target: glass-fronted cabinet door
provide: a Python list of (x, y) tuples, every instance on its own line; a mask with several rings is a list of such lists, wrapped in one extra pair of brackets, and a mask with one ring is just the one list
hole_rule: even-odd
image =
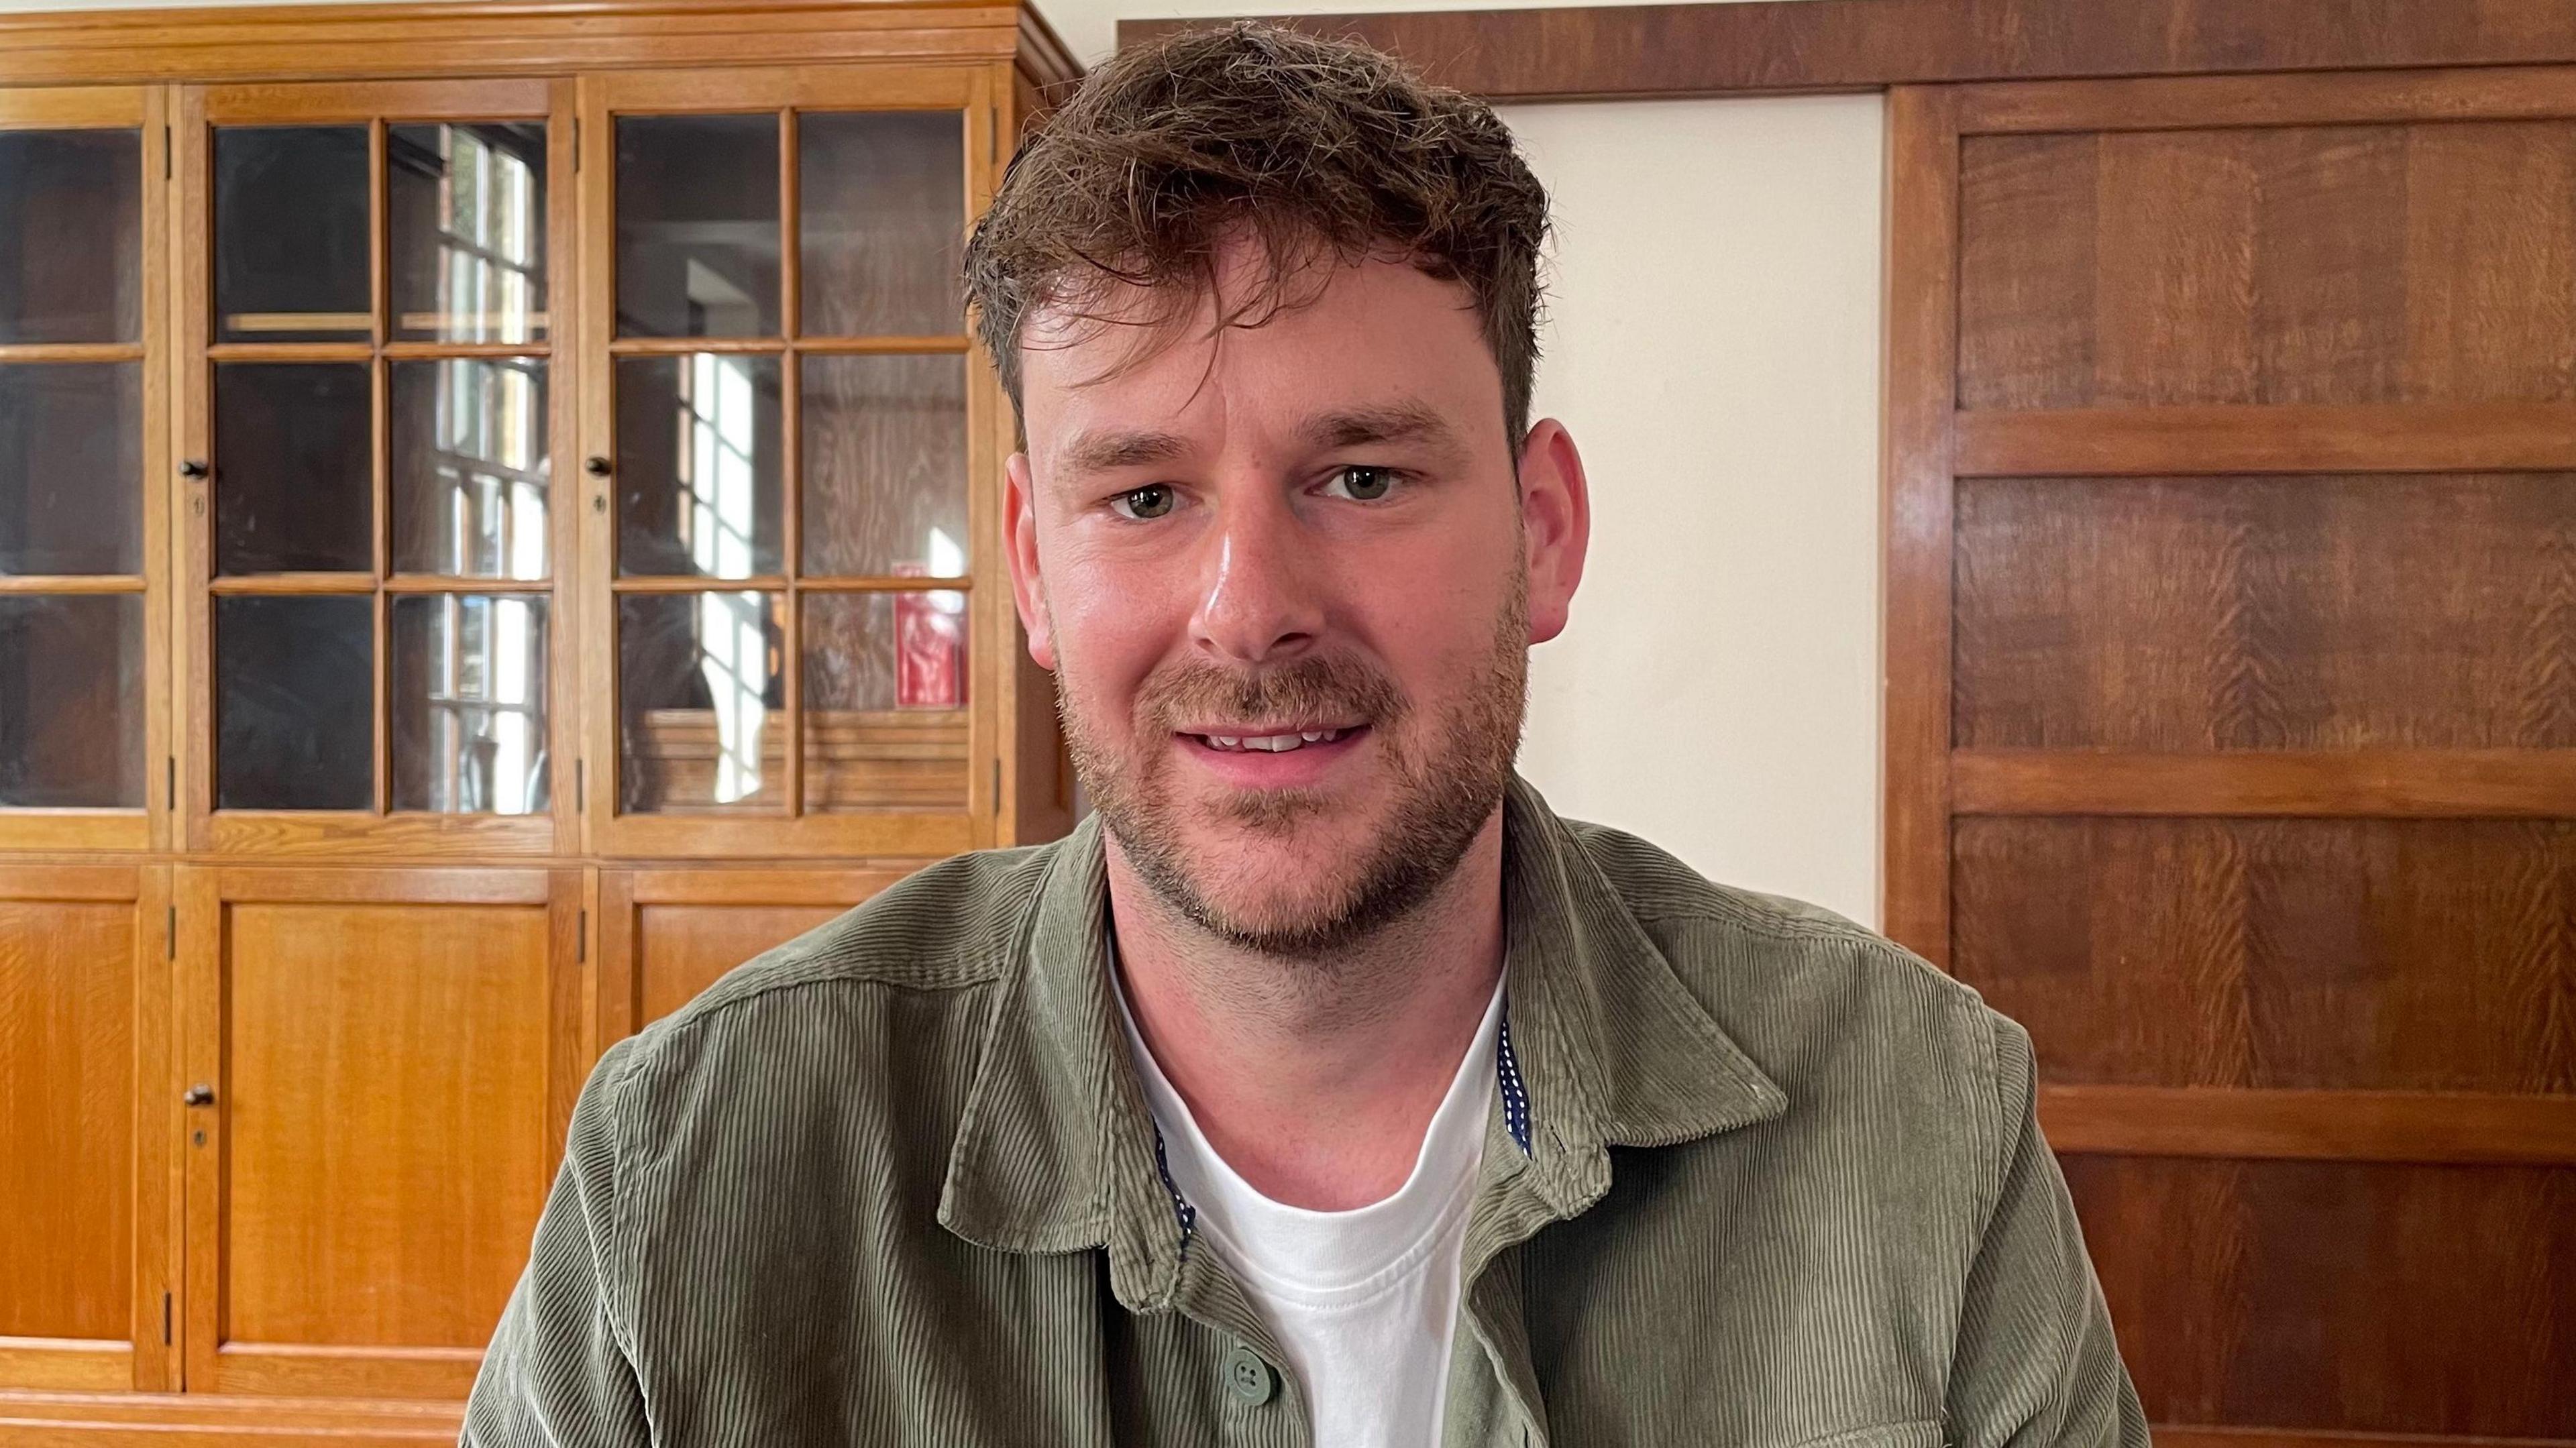
[(166, 458), (162, 92), (146, 88), (0, 91), (0, 848), (142, 850), (164, 844), (167, 817), (165, 651)]
[(586, 76), (583, 101), (585, 563), (607, 626), (588, 635), (592, 838), (603, 853), (937, 855), (992, 841), (1010, 613), (996, 538), (1004, 404), (987, 368), (968, 348), (958, 274), (963, 233), (988, 196), (996, 150), (989, 68), (856, 68)]
[(571, 83), (511, 80), (205, 88), (182, 91), (177, 132), (186, 251), (181, 280), (183, 451), (188, 838), (196, 849), (340, 851), (361, 840), (414, 852), (541, 853), (572, 841), (577, 822), (568, 772), (568, 591), (561, 586), (572, 528), (555, 502), (556, 436), (571, 414), (557, 359), (557, 259), (571, 214)]

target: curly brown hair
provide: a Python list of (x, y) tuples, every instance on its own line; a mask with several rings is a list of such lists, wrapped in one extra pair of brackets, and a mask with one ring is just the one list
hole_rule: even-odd
[(1432, 278), (1462, 283), (1471, 294), (1503, 383), (1505, 420), (1514, 449), (1526, 430), (1538, 348), (1538, 254), (1547, 230), (1548, 198), (1491, 107), (1459, 92), (1428, 84), (1375, 48), (1242, 21), (1222, 28), (1180, 32), (1121, 53), (1085, 78), (1075, 93), (1017, 153), (964, 251), (965, 290), (972, 323), (1016, 408), (1021, 401), (1020, 331), (1034, 308), (1105, 321), (1094, 309), (1119, 282), (1151, 288), (1168, 298), (1145, 321), (1165, 331), (1212, 291), (1219, 246), (1240, 231), (1255, 239), (1267, 273), (1216, 325), (1256, 326), (1298, 300), (1291, 285), (1315, 261), (1393, 252)]

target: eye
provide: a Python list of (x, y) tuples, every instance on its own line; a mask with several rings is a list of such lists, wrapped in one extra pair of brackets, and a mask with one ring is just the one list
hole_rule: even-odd
[(1174, 491), (1170, 486), (1157, 484), (1134, 489), (1119, 495), (1111, 500), (1112, 509), (1121, 517), (1139, 521), (1159, 518), (1170, 512), (1176, 500)]
[(1384, 499), (1397, 484), (1400, 475), (1393, 469), (1369, 465), (1350, 465), (1340, 469), (1326, 486), (1327, 494), (1338, 488), (1341, 495), (1357, 501), (1372, 502)]

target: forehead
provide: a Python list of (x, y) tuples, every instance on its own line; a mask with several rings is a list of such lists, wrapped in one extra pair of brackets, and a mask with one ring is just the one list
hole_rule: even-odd
[[(1275, 306), (1250, 290), (1262, 280), (1240, 253), (1231, 253), (1214, 289), (1197, 288), (1184, 312), (1172, 307), (1170, 295), (1123, 283), (1074, 307), (1040, 308), (1022, 332), (1023, 415), (1032, 455), (1045, 459), (1067, 438), (1108, 425), (1149, 426), (1177, 432), (1305, 430), (1318, 415), (1387, 406), (1393, 399), (1449, 417), (1460, 432), (1479, 430), (1486, 409), (1500, 429), (1500, 380), (1468, 288), (1383, 257), (1319, 265), (1290, 277)], [(1216, 327), (1220, 306), (1240, 308), (1249, 300), (1252, 311), (1234, 326)]]

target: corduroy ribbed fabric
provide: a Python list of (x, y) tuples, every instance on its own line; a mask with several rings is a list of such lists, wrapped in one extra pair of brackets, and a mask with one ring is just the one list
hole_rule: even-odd
[[(463, 1443), (488, 1448), (660, 1445), (1307, 1445), (1302, 1396), (1264, 1327), (1167, 1186), (1108, 986), (1101, 835), (1095, 820), (1053, 845), (959, 856), (734, 971), (685, 1008), (608, 1051), (581, 1095), (560, 1174), (467, 1409)], [(1716, 885), (1631, 835), (1560, 820), (1518, 779), (1505, 802), (1507, 1061), (1528, 1113), (1494, 1109), (1466, 1242), (1443, 1442), (1457, 1448), (1686, 1443), (1775, 1448), (2145, 1448), (2147, 1437), (2058, 1168), (2037, 1132), (2029, 1039), (1970, 991), (1884, 939), (1819, 909)]]

